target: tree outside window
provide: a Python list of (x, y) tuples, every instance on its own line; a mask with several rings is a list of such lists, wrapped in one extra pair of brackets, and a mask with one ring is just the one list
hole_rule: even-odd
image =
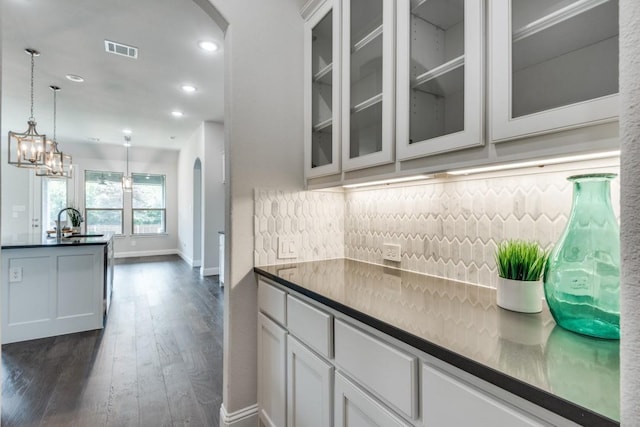
[(118, 172), (92, 171), (85, 171), (85, 196), (86, 224), (87, 232), (96, 233), (112, 232), (116, 234), (123, 234), (123, 199), (122, 180), (123, 174)]
[(132, 228), (133, 234), (158, 234), (166, 232), (165, 184), (166, 179), (165, 175), (137, 174), (132, 174), (133, 181), (132, 198)]
[[(56, 225), (57, 216), (59, 211), (67, 206), (67, 180), (58, 178), (43, 178), (43, 226), (47, 230), (53, 230)], [(66, 216), (60, 219), (62, 220), (66, 220)]]

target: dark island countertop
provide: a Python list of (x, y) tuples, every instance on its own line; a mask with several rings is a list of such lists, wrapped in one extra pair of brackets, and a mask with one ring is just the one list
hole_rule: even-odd
[(47, 247), (56, 247), (86, 245), (106, 245), (112, 238), (114, 233), (108, 232), (103, 234), (97, 235), (89, 233), (62, 238), (58, 243), (56, 237), (48, 237), (40, 233), (6, 233), (2, 235), (1, 249), (8, 249), (34, 248)]
[(619, 341), (601, 340), (572, 333), (557, 326), (546, 307), (540, 314), (524, 314), (507, 311), (497, 306), (494, 289), (347, 259), (335, 259), (282, 265), (255, 267), (255, 272), (446, 362), (575, 422), (582, 425), (619, 426), (620, 380)]

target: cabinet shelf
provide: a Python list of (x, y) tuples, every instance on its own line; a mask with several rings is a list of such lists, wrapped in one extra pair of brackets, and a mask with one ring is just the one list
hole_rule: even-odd
[(330, 131), (330, 130), (332, 126), (332, 118), (329, 118), (317, 124), (313, 125), (313, 131), (315, 132), (319, 132), (326, 131), (324, 132)]
[(579, 0), (542, 18), (536, 20), (518, 29), (513, 32), (513, 70), (516, 71), (551, 59), (600, 42), (618, 35), (618, 2), (613, 0)]
[(382, 35), (383, 31), (383, 27), (384, 26), (380, 25), (366, 35), (360, 40), (353, 45), (351, 52), (354, 53), (362, 49)]
[(452, 71), (464, 66), (464, 54), (458, 57), (422, 74), (416, 77), (412, 85), (412, 89), (419, 89), (420, 86), (441, 76)]
[(351, 111), (353, 114), (358, 113), (371, 107), (377, 104), (382, 102), (382, 93), (380, 93), (358, 104), (351, 108)]
[(312, 80), (315, 82), (323, 84), (331, 84), (331, 80), (333, 64), (331, 63), (330, 63), (316, 73), (313, 76)]
[(513, 32), (513, 41), (514, 43), (568, 20), (584, 13), (594, 8), (610, 1), (611, 0), (579, 0), (569, 5), (532, 22)]
[(450, 28), (460, 22), (464, 19), (464, 0), (419, 0), (411, 10), (411, 14), (432, 24), (444, 30)]

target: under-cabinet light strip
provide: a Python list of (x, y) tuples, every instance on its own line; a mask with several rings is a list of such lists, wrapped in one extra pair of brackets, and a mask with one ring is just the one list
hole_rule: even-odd
[(465, 175), (503, 170), (550, 165), (555, 164), (566, 163), (580, 161), (600, 159), (605, 158), (616, 157), (620, 155), (620, 150), (612, 151), (588, 154), (562, 157), (553, 158), (514, 163), (503, 164), (483, 167), (447, 171), (446, 173), (450, 175)]
[(433, 178), (433, 175), (426, 175), (417, 175), (390, 179), (377, 181), (361, 183), (353, 184), (343, 185), (343, 188), (356, 188), (368, 186), (372, 186), (389, 184), (405, 182), (413, 181), (422, 180)]

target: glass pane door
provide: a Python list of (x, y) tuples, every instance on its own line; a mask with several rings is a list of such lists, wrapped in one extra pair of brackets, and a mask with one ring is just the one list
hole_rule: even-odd
[(331, 164), (334, 160), (332, 131), (333, 127), (333, 101), (332, 96), (333, 62), (332, 29), (333, 11), (329, 11), (312, 29), (312, 130), (311, 157), (311, 169)]
[(512, 56), (511, 83), (512, 94), (511, 117), (515, 118), (578, 103), (618, 93), (618, 0), (535, 0), (512, 0), (511, 28), (512, 32)]
[(465, 44), (464, 0), (413, 0), (411, 4), (410, 27), (410, 123), (409, 144), (411, 144), (464, 130), (465, 94)]
[(378, 152), (382, 150), (382, 124), (383, 74), (383, 0), (351, 0), (350, 5), (350, 42), (348, 48), (350, 52), (350, 124), (349, 157), (351, 159)]

